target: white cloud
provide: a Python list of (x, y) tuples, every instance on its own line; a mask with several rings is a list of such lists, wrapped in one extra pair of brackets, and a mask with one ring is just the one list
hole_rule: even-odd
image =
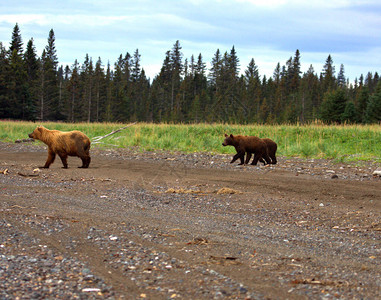
[(364, 70), (375, 71), (381, 68), (381, 59), (378, 51), (381, 47), (381, 40), (374, 37), (381, 37), (381, 5), (379, 1), (321, 0), (266, 0), (193, 0), (183, 1), (163, 0), (159, 2), (151, 0), (139, 1), (97, 1), (71, 0), (58, 2), (44, 1), (15, 1), (5, 0), (0, 5), (0, 40), (6, 47), (10, 41), (13, 25), (18, 22), (24, 43), (33, 36), (39, 55), (45, 46), (50, 28), (55, 29), (57, 54), (61, 63), (71, 65), (76, 58), (80, 63), (87, 53), (95, 60), (99, 55), (104, 63), (110, 61), (113, 65), (120, 53), (133, 52), (138, 47), (142, 60), (141, 65), (151, 77), (159, 72), (166, 51), (171, 49), (176, 40), (180, 41), (185, 58), (189, 59), (192, 54), (196, 57), (201, 53), (205, 63), (209, 64), (217, 49), (224, 53), (234, 45), (241, 62), (241, 70), (245, 69), (251, 58), (254, 58), (261, 74), (271, 75), (277, 63), (285, 64), (286, 60), (299, 48), (302, 58), (302, 65), (308, 67), (312, 63), (317, 73), (321, 72), (321, 66), (330, 53), (338, 67), (343, 62), (346, 71), (351, 78), (358, 77)]

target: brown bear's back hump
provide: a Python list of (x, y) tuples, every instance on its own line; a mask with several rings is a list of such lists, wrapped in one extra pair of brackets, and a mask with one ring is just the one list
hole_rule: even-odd
[(241, 146), (245, 148), (246, 151), (252, 152), (263, 151), (263, 148), (266, 146), (264, 142), (259, 138), (255, 136), (241, 136), (240, 141)]

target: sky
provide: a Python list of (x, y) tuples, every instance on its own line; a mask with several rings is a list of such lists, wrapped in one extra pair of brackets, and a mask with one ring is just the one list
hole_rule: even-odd
[(55, 34), (57, 55), (60, 65), (71, 67), (76, 59), (82, 64), (87, 53), (94, 63), (101, 57), (103, 65), (114, 64), (120, 55), (133, 54), (137, 48), (141, 56), (141, 66), (145, 71), (147, 76), (152, 79), (159, 73), (167, 51), (179, 40), (184, 59), (190, 60), (192, 54), (196, 60), (200, 53), (208, 69), (217, 49), (222, 53), (229, 52), (234, 47), (240, 62), (240, 71), (244, 72), (252, 58), (255, 62), (261, 76), (271, 77), (277, 64), (284, 66), (289, 58), (294, 56), (297, 49), (300, 51), (301, 71), (306, 72), (311, 65), (319, 76), (329, 54), (332, 58), (337, 75), (343, 63), (345, 76), (352, 82), (362, 74), (366, 76), (368, 72), (381, 74), (381, 1), (377, 0), (205, 0), (113, 0), (109, 1), (91, 0), (73, 0), (63, 1), (43, 0), (1, 0), (0, 5), (0, 41), (7, 50), (9, 47), (14, 26), (18, 23), (25, 51), (27, 42), (33, 38), (39, 58), (47, 43), (49, 32), (52, 28)]

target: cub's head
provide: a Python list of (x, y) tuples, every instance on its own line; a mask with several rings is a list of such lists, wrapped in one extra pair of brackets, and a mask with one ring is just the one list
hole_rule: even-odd
[(221, 144), (224, 146), (233, 145), (234, 137), (232, 134), (228, 135), (225, 132), (225, 139), (223, 143)]
[(28, 134), (29, 137), (35, 139), (40, 139), (45, 128), (42, 126), (38, 126), (32, 133)]

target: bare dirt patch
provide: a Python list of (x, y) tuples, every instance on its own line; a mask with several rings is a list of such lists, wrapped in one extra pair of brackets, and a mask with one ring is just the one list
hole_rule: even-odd
[(189, 154), (161, 152), (141, 152), (133, 150), (91, 150), (92, 161), (89, 169), (79, 169), (81, 162), (76, 158), (69, 158), (69, 169), (62, 169), (59, 159), (48, 169), (35, 169), (44, 163), (47, 154), (45, 148), (37, 145), (0, 143), (0, 297), (6, 299), (21, 297), (64, 297), (176, 299), (250, 298), (255, 299), (279, 298), (378, 298), (381, 287), (381, 179), (371, 174), (379, 166), (375, 163), (339, 164), (324, 160), (289, 159), (280, 157), (277, 166), (239, 166), (230, 163), (231, 155)]

